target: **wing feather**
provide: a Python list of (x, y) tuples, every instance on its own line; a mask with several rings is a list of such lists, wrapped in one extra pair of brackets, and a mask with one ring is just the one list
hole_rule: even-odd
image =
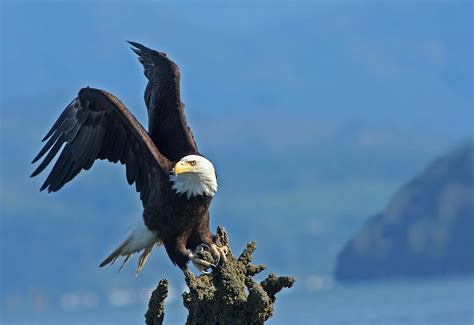
[(57, 129), (52, 136), (44, 146), (33, 160), (32, 163), (34, 163), (40, 159), (55, 143), (58, 139), (61, 134)]
[(107, 159), (107, 157), (109, 157), (111, 150), (111, 145), (113, 145), (112, 137), (114, 136), (113, 132), (114, 130), (112, 125), (111, 124), (107, 124), (106, 128), (105, 128), (103, 141), (98, 157), (100, 159)]
[(184, 112), (184, 105), (181, 101), (180, 96), (180, 74), (178, 66), (171, 60), (167, 56), (165, 53), (152, 50), (136, 42), (128, 42), (133, 46), (132, 49), (138, 56), (139, 60), (144, 66), (144, 73), (148, 80), (148, 83), (145, 90), (144, 98), (148, 109), (149, 125), (149, 133), (152, 140), (160, 152), (171, 161), (176, 161), (189, 154), (198, 154), (196, 142), (186, 120)]
[(45, 156), (31, 176), (35, 176), (42, 172), (59, 152), (59, 156), (40, 190), (57, 191), (70, 181), (82, 170), (89, 170), (97, 159), (106, 159), (114, 163), (119, 161), (126, 166), (126, 179), (131, 186), (134, 182), (142, 200), (146, 204), (152, 186), (156, 186), (156, 175), (163, 176), (169, 162), (156, 148), (148, 134), (133, 116), (117, 98), (105, 91), (89, 88), (84, 88), (79, 91), (78, 97), (71, 102), (61, 114), (46, 135), (43, 141), (48, 140), (33, 161), (33, 163)]
[(65, 122), (65, 120), (64, 116), (70, 113), (70, 111), (75, 109), (74, 104), (73, 106), (74, 101), (73, 100), (61, 114), (51, 128), (46, 135), (42, 140), (43, 143), (46, 139), (47, 139), (55, 132), (61, 127), (59, 126)]
[(50, 185), (51, 189), (55, 191), (59, 189), (62, 185), (65, 178), (69, 171), (72, 166), (73, 158), (69, 150), (63, 150), (54, 167), (52, 173), (51, 171), (52, 178), (50, 181)]
[(44, 159), (37, 168), (32, 174), (31, 177), (33, 177), (37, 175), (43, 171), (51, 161), (60, 149), (64, 142), (65, 137), (66, 139), (66, 134), (62, 134), (59, 138), (55, 143), (51, 150), (49, 152)]

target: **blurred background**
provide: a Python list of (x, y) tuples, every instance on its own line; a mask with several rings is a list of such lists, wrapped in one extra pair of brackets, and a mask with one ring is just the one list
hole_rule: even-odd
[(98, 264), (116, 245), (141, 211), (138, 195), (126, 182), (123, 166), (98, 162), (55, 195), (38, 191), (46, 174), (31, 180), (31, 161), (39, 149), (42, 137), (82, 86), (98, 87), (117, 95), (145, 126), (147, 122), (143, 94), (146, 83), (141, 66), (125, 40), (133, 40), (167, 53), (181, 68), (182, 99), (186, 105), (186, 113), (200, 149), (216, 165), (220, 187), (211, 209), (212, 229), (222, 224), (228, 230), (234, 252), (240, 251), (248, 241), (257, 240), (256, 263), (267, 264), (272, 272), (296, 276), (297, 285), (278, 296), (276, 314), (268, 324), (474, 324), (474, 224), (472, 12), (472, 1), (409, 1), (199, 2), (130, 2), (2, 1), (1, 6), (1, 60), (0, 323), (5, 324), (141, 324), (150, 292), (162, 277), (170, 279), (171, 289), (164, 323), (183, 324), (186, 314), (180, 295), (184, 288), (182, 272), (171, 264), (163, 249), (155, 250), (141, 275), (134, 277), (136, 258), (118, 275), (116, 266), (98, 270)]

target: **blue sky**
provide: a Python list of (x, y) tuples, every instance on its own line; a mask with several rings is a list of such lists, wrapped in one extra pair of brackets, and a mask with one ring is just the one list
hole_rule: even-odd
[(79, 88), (88, 85), (103, 88), (114, 93), (133, 109), (139, 117), (144, 118), (142, 94), (145, 83), (140, 66), (124, 40), (135, 40), (168, 53), (181, 67), (183, 95), (191, 119), (208, 119), (224, 117), (279, 116), (299, 116), (329, 123), (376, 126), (383, 125), (414, 131), (423, 131), (456, 138), (469, 134), (472, 120), (472, 5), (470, 1), (397, 1), (385, 2), (363, 1), (309, 2), (236, 2), (219, 5), (215, 2), (183, 3), (121, 2), (117, 4), (110, 2), (7, 2), (2, 3), (2, 97), (9, 103), (26, 97), (57, 96), (51, 107), (40, 109), (54, 115), (72, 98)]

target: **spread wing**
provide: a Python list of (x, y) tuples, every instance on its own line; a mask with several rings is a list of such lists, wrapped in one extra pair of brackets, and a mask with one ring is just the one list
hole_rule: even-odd
[(132, 50), (139, 56), (139, 61), (144, 65), (144, 73), (149, 81), (146, 88), (144, 97), (148, 109), (149, 123), (149, 134), (159, 151), (171, 161), (178, 161), (183, 157), (190, 154), (197, 154), (197, 147), (192, 133), (187, 123), (184, 112), (184, 105), (181, 101), (180, 96), (180, 74), (178, 66), (167, 57), (165, 53), (152, 50), (138, 43), (132, 42), (128, 42), (133, 46)]
[(163, 172), (161, 168), (167, 163), (166, 159), (161, 155), (141, 125), (120, 101), (112, 95), (104, 91), (91, 88), (84, 88), (79, 91), (78, 96), (62, 113), (43, 140), (47, 142), (33, 161), (33, 163), (37, 161), (47, 153), (46, 156), (31, 176), (35, 176), (42, 172), (60, 150), (64, 146), (56, 162), (41, 188), (41, 190), (47, 189), (51, 192), (57, 191), (70, 181), (82, 170), (89, 170), (96, 159), (106, 159), (114, 163), (119, 161), (126, 166), (126, 174), (127, 180), (130, 185), (135, 182), (137, 191), (139, 191), (141, 200), (146, 203), (153, 186), (157, 186), (153, 176)]

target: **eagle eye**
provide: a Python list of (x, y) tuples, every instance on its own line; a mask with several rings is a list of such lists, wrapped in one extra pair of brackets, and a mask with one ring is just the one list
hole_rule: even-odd
[(196, 160), (192, 160), (191, 162), (190, 160), (190, 165), (193, 166), (195, 166), (197, 164)]

